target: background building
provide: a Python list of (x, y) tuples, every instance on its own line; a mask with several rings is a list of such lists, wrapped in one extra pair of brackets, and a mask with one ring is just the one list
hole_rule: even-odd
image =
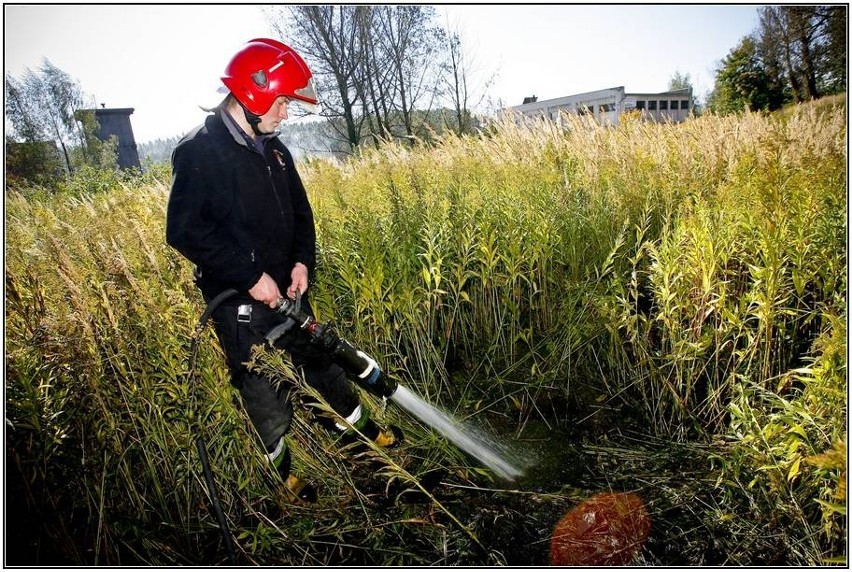
[(560, 114), (566, 112), (581, 115), (593, 115), (600, 123), (617, 125), (622, 113), (637, 110), (641, 112), (642, 117), (658, 122), (663, 121), (682, 122), (690, 116), (692, 109), (692, 88), (655, 93), (626, 93), (624, 86), (612, 88), (540, 101), (534, 96), (525, 98), (522, 105), (507, 108), (508, 111), (531, 117), (544, 117), (556, 122), (560, 122)]
[(108, 141), (111, 137), (115, 136), (118, 142), (117, 155), (118, 166), (123, 169), (141, 167), (140, 161), (130, 119), (130, 115), (134, 112), (134, 108), (101, 108), (94, 111), (99, 127), (97, 137), (102, 141)]

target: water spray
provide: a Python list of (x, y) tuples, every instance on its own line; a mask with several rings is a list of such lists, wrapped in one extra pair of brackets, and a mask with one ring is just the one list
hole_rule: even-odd
[[(267, 335), (267, 339), (273, 340), (296, 324), (312, 338), (346, 373), (351, 380), (372, 394), (385, 400), (390, 399), (429, 426), (439, 432), (461, 449), (477, 459), (505, 480), (514, 480), (524, 473), (514, 465), (521, 462), (519, 456), (508, 449), (497, 444), (485, 434), (455, 420), (408, 389), (383, 374), (376, 361), (340, 336), (332, 323), (318, 323), (314, 318), (301, 310), (299, 296), (294, 300), (282, 297), (277, 302), (276, 307), (278, 312), (292, 320), (274, 329)], [(513, 458), (512, 462), (506, 461), (506, 457)]]

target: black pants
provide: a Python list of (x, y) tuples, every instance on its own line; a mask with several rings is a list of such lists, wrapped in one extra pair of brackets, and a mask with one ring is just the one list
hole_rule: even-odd
[[(211, 314), (214, 327), (226, 357), (233, 385), (239, 390), (246, 410), (267, 451), (272, 451), (290, 428), (293, 411), (288, 388), (283, 384), (277, 389), (268, 379), (249, 370), (245, 365), (250, 359), (253, 346), (267, 343), (265, 337), (271, 330), (288, 319), (261, 302), (251, 304), (250, 320), (238, 321), (238, 305), (231, 303), (222, 304)], [(365, 422), (368, 418), (368, 413), (360, 408), (360, 399), (354, 386), (347, 378), (344, 370), (332, 361), (320, 347), (312, 342), (309, 336), (296, 325), (275, 341), (275, 347), (289, 352), (294, 366), (301, 369), (306, 382), (322, 396), (338, 415), (355, 423), (354, 417), (362, 417)], [(307, 296), (301, 298), (301, 307), (304, 312), (313, 315)], [(327, 420), (328, 427), (334, 427), (334, 421)]]

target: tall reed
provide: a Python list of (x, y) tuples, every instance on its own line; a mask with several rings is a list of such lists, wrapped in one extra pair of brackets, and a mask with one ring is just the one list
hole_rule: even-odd
[[(718, 506), (706, 507), (706, 518), (719, 524), (757, 523), (735, 533), (786, 534), (796, 539), (796, 564), (822, 564), (844, 556), (846, 384), (846, 102), (837, 101), (798, 107), (784, 115), (705, 116), (680, 124), (651, 124), (629, 117), (615, 128), (565, 116), (563, 123), (501, 121), (479, 136), (450, 136), (430, 146), (387, 146), (339, 164), (313, 160), (301, 166), (318, 222), (320, 256), (311, 295), (320, 320), (334, 319), (345, 336), (378, 359), (385, 372), (461, 419), (473, 418), (508, 435), (522, 433), (528, 421), (579, 425), (604, 404), (641, 424), (655, 440), (693, 442), (715, 451), (704, 469), (718, 489)], [(300, 407), (291, 439), (297, 468), (320, 481), (326, 494), (317, 508), (296, 507), (285, 500), (231, 388), (215, 338), (205, 329), (195, 380), (187, 380), (188, 345), (202, 309), (187, 263), (163, 243), (167, 174), (105, 181), (90, 173), (59, 194), (6, 192), (7, 456), (32, 509), (45, 517), (43, 533), (67, 543), (66, 557), (77, 563), (171, 565), (215, 562), (223, 557), (193, 442), (192, 426), (201, 427), (241, 559), (253, 564), (500, 564), (500, 556), (476, 544), (483, 523), (448, 506), (441, 512), (376, 504), (372, 476), (339, 449), (332, 435), (310, 429), (315, 409)], [(403, 425), (410, 439), (398, 457), (369, 455), (387, 481), (412, 484), (421, 472), (438, 465), (468, 483), (489, 478), (427, 428), (365, 396), (377, 417)], [(573, 402), (582, 416), (553, 419), (558, 402)], [(285, 361), (272, 361), (281, 384), (295, 381)], [(759, 564), (742, 542), (731, 561)]]

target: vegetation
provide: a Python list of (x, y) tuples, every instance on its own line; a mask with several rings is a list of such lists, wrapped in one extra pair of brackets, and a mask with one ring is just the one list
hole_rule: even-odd
[[(160, 138), (144, 143), (138, 144), (138, 152), (141, 162), (149, 164), (170, 164), (171, 155), (175, 147), (182, 137), (182, 135), (176, 136), (164, 139)], [(199, 124), (201, 121), (201, 117), (199, 117)]]
[(17, 79), (8, 73), (5, 78), (5, 112), (12, 128), (12, 136), (6, 135), (6, 172), (14, 179), (21, 179), (42, 185), (50, 185), (62, 179), (56, 173), (63, 170), (69, 175), (79, 167), (114, 168), (117, 164), (116, 155), (117, 141), (101, 141), (96, 137), (97, 125), (93, 110), (95, 102), (84, 94), (78, 83), (66, 73), (46, 59), (36, 71), (26, 69), (22, 77)]
[(776, 110), (791, 102), (802, 102), (846, 91), (847, 77), (847, 8), (843, 6), (805, 6), (782, 5), (759, 7), (760, 25), (752, 34), (741, 39), (739, 43), (722, 61), (716, 73), (715, 86), (707, 101), (708, 108), (720, 114), (749, 110)]
[[(567, 116), (565, 128), (546, 122), (496, 124), (480, 137), (449, 135), (431, 146), (386, 145), (341, 164), (312, 159), (301, 167), (319, 223), (320, 262), (311, 291), (320, 320), (334, 319), (345, 336), (378, 359), (390, 376), (461, 420), (482, 426), (539, 455), (538, 463), (517, 484), (502, 483), (413, 418), (366, 396), (377, 418), (403, 426), (408, 439), (398, 451), (341, 452), (331, 435), (309, 424), (321, 409), (301, 405), (291, 437), (296, 469), (321, 486), (319, 503), (302, 507), (282, 498), (280, 481), (266, 464), (228, 378), (211, 329), (193, 331), (203, 308), (187, 263), (162, 240), (169, 172), (153, 168), (135, 179), (90, 173), (69, 190), (49, 195), (25, 188), (7, 192), (6, 341), (7, 507), (9, 564), (190, 565), (222, 563), (226, 558), (194, 443), (194, 426), (204, 438), (239, 563), (269, 565), (523, 565), (544, 563), (551, 529), (565, 510), (603, 489), (633, 492), (646, 503), (653, 527), (637, 563), (649, 565), (821, 565), (846, 562), (846, 110), (844, 98), (793, 107), (782, 114), (705, 115), (681, 124), (652, 124), (633, 119), (608, 128)], [(260, 353), (255, 364), (284, 382), (296, 378), (284, 356)], [(440, 487), (426, 494), (417, 486), (436, 467), (444, 472)], [(189, 342), (201, 336), (195, 375), (188, 377)]]

